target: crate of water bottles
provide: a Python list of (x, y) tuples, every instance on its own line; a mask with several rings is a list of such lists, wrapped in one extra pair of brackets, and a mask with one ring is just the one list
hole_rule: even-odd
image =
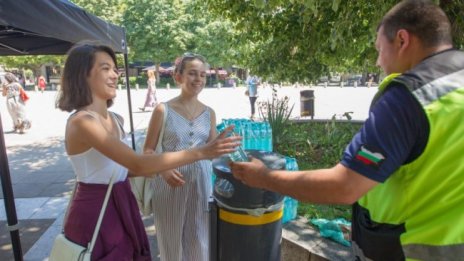
[[(217, 125), (218, 132), (222, 132), (228, 125), (234, 125), (235, 127), (232, 135), (238, 135), (242, 136), (242, 146), (235, 152), (229, 155), (233, 161), (246, 161), (247, 157), (244, 150), (259, 150), (272, 152), (273, 148), (272, 143), (272, 129), (268, 122), (256, 122), (246, 119), (224, 119), (221, 123)], [(290, 197), (286, 196), (284, 200), (282, 223), (285, 223), (296, 218), (297, 214), (298, 201)], [(286, 157), (286, 170), (298, 170), (298, 165), (296, 159), (292, 157)], [(215, 176), (213, 173), (213, 185), (214, 183)]]
[[(283, 215), (282, 219), (282, 223), (285, 223), (289, 221), (294, 220), (297, 216), (298, 201), (288, 196), (285, 196), (284, 199)], [(286, 170), (294, 171), (298, 170), (298, 165), (296, 159), (292, 157), (286, 157)]]
[(235, 126), (234, 131), (236, 133), (242, 137), (242, 145), (243, 149), (248, 150), (254, 150), (271, 151), (273, 150), (272, 139), (272, 129), (268, 122), (258, 122), (252, 121), (248, 119), (223, 119), (222, 123), (226, 126), (233, 125)]

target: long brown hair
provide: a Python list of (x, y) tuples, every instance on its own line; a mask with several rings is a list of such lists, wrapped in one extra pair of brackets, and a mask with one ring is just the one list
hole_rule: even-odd
[[(95, 63), (96, 52), (105, 52), (110, 56), (117, 68), (117, 63), (115, 53), (110, 47), (102, 45), (86, 44), (78, 44), (69, 50), (61, 80), (61, 88), (57, 99), (56, 106), (62, 110), (70, 112), (74, 110), (77, 110), (92, 103), (92, 95), (90, 87), (88, 84), (87, 79)], [(107, 102), (107, 106), (109, 107), (113, 104), (113, 100), (110, 98)]]
[(148, 78), (150, 79), (155, 78), (155, 71), (153, 70), (148, 70), (147, 73)]

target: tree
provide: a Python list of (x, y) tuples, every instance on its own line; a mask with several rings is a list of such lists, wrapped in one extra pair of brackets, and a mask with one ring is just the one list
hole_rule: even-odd
[(147, 61), (148, 60), (160, 62), (161, 61), (173, 61), (180, 52), (185, 49), (186, 44), (183, 27), (181, 23), (184, 18), (184, 5), (177, 1), (161, 0), (154, 2), (147, 0), (127, 0), (127, 8), (123, 15), (123, 24), (127, 31), (127, 37), (129, 49), (129, 54), (131, 59)]
[(238, 63), (238, 54), (237, 47), (239, 44), (236, 40), (236, 34), (230, 21), (215, 18), (208, 14), (207, 8), (202, 1), (198, 2), (191, 1), (187, 6), (186, 11), (188, 15), (188, 21), (186, 25), (186, 30), (192, 33), (191, 44), (190, 49), (206, 57), (210, 65), (215, 68), (220, 67), (228, 67)]
[(32, 70), (33, 74), (37, 76), (41, 73), (40, 69), (42, 65), (50, 63), (53, 64), (63, 64), (63, 57), (55, 55), (36, 55), (34, 56), (0, 56), (0, 64), (4, 65), (8, 69), (17, 69), (21, 70), (26, 69)]
[[(248, 59), (242, 60), (246, 66), (256, 73), (269, 79), (295, 81), (310, 81), (329, 71), (375, 71), (375, 53), (374, 44), (377, 25), (383, 15), (398, 1), (394, 0), (351, 0), (347, 1), (335, 0), (330, 1), (318, 0), (258, 0), (244, 1), (222, 0), (206, 0), (208, 8), (214, 15), (229, 19), (240, 34), (240, 39), (243, 43), (243, 55)], [(452, 21), (455, 35), (455, 44), (462, 47), (464, 42), (464, 32), (458, 29), (464, 26), (463, 0), (452, 1), (447, 0), (439, 2)]]
[(136, 60), (149, 61), (155, 61), (158, 65), (162, 61), (174, 61), (176, 57), (185, 52), (193, 52), (202, 54), (213, 67), (231, 65), (234, 60), (233, 36), (232, 27), (228, 21), (224, 22), (212, 19), (208, 14), (205, 7), (201, 2), (189, 1), (181, 1), (159, 0), (154, 5), (152, 1), (142, 0), (127, 0), (127, 8), (124, 13), (122, 23), (126, 27), (131, 59)]
[(70, 0), (80, 7), (90, 13), (106, 21), (110, 22), (114, 24), (121, 24), (122, 19), (122, 15), (127, 5), (125, 0)]

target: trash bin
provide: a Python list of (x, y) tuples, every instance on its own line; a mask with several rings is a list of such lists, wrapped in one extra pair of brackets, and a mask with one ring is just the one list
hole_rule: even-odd
[(314, 90), (302, 90), (304, 91), (300, 91), (300, 116), (311, 116), (312, 120), (314, 116)]
[[(217, 250), (212, 252), (211, 260), (230, 261), (234, 260), (247, 261), (279, 261), (281, 256), (281, 233), (282, 227), (281, 220), (282, 216), (283, 196), (277, 193), (261, 189), (252, 188), (235, 179), (230, 171), (228, 157), (224, 156), (213, 161), (213, 169), (216, 176), (213, 193), (216, 208), (211, 208), (211, 226), (214, 231), (215, 235), (211, 234), (211, 246)], [(277, 153), (254, 150), (246, 150), (248, 154), (263, 161), (270, 169), (285, 169), (286, 162), (285, 157)]]

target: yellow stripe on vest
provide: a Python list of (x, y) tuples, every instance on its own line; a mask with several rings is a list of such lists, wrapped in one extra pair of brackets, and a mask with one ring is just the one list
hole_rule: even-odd
[(242, 225), (262, 225), (274, 222), (280, 219), (283, 214), (283, 210), (281, 209), (277, 211), (266, 213), (260, 216), (253, 216), (246, 214), (241, 214), (233, 213), (219, 208), (219, 219), (233, 224)]

